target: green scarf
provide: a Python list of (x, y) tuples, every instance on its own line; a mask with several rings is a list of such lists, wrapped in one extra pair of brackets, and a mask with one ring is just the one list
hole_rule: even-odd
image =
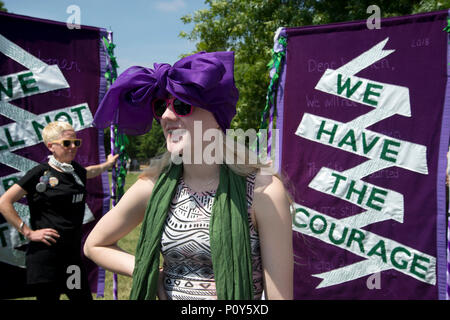
[[(236, 174), (225, 165), (221, 165), (220, 174), (220, 182), (214, 200), (210, 224), (210, 242), (213, 268), (215, 277), (217, 296), (219, 300), (253, 300), (252, 269), (246, 194), (246, 178)], [(173, 197), (180, 177), (183, 171), (182, 165), (173, 165), (161, 173), (155, 185), (147, 207), (135, 256), (135, 268), (133, 274), (133, 282), (130, 296), (131, 300), (156, 299), (159, 273), (159, 264), (161, 245), (161, 240), (163, 229), (170, 203)]]

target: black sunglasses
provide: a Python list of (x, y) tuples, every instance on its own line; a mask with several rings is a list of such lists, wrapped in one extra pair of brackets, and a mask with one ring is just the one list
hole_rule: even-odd
[(153, 114), (159, 121), (169, 105), (172, 105), (172, 109), (175, 114), (180, 117), (185, 117), (190, 115), (193, 111), (193, 106), (189, 104), (185, 103), (180, 100), (176, 98), (172, 98), (168, 99), (157, 99), (152, 102)]
[(57, 143), (61, 145), (66, 148), (69, 148), (72, 144), (73, 143), (76, 148), (80, 147), (81, 145), (82, 140), (80, 139), (62, 139), (54, 141), (51, 143)]

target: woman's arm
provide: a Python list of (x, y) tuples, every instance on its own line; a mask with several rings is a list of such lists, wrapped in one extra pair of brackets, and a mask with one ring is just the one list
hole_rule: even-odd
[(27, 194), (23, 188), (16, 184), (12, 185), (0, 198), (0, 211), (9, 224), (10, 224), (18, 230), (23, 234), (25, 229), (28, 232), (28, 227), (24, 225), (20, 228), (22, 220), (17, 212), (14, 207), (13, 204), (18, 201)]
[(113, 167), (118, 158), (119, 154), (114, 155), (108, 154), (106, 162), (96, 165), (92, 165), (85, 168), (87, 172), (87, 179), (93, 178), (99, 175), (105, 171)]
[(13, 184), (0, 198), (0, 211), (8, 222), (20, 232), (27, 238), (31, 241), (42, 242), (49, 246), (53, 243), (56, 243), (56, 239), (60, 237), (56, 230), (50, 228), (40, 229), (35, 231), (33, 230), (23, 222), (13, 205), (14, 203), (18, 201), (28, 193), (25, 190), (17, 184)]
[(265, 283), (265, 292), (267, 299), (293, 299), (293, 258), (292, 235), (292, 220), (290, 212), (290, 207), (285, 188), (279, 178), (272, 176), (266, 176), (258, 175), (255, 182), (255, 189), (253, 205), (260, 241), (261, 252)]
[(113, 272), (129, 276), (132, 276), (134, 268), (134, 256), (126, 252), (117, 246), (117, 242), (135, 228), (143, 219), (146, 207), (152, 191), (154, 182), (148, 178), (142, 179), (137, 180), (135, 184), (128, 189), (117, 205), (101, 218), (89, 235), (84, 246), (84, 254), (98, 265)]

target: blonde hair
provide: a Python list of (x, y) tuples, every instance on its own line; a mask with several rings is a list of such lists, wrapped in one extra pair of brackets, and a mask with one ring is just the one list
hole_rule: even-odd
[(42, 134), (43, 139), (45, 144), (56, 140), (60, 138), (61, 138), (62, 135), (64, 131), (75, 131), (73, 127), (67, 122), (63, 121), (53, 121), (55, 122), (51, 122), (43, 129)]
[[(231, 139), (235, 138), (225, 135), (221, 131), (224, 150), (223, 155), (223, 162), (235, 173), (242, 176), (247, 176), (250, 174), (256, 174), (263, 171), (265, 175), (271, 175), (277, 177), (282, 182), (285, 187), (286, 194), (290, 207), (290, 213), (293, 214), (294, 210), (294, 196), (287, 190), (289, 189), (293, 190), (293, 185), (282, 173), (278, 173), (272, 164), (271, 160), (264, 162), (263, 163), (256, 153), (249, 149), (244, 145), (236, 141), (236, 149), (234, 142), (230, 143)], [(169, 168), (173, 163), (171, 153), (167, 150), (166, 152), (150, 159), (149, 167), (144, 170), (139, 176), (139, 178), (153, 178), (157, 179), (161, 173), (166, 167)]]
[[(219, 140), (223, 141), (223, 163), (227, 165), (232, 171), (239, 175), (244, 176), (257, 172), (260, 170), (264, 170), (269, 172), (269, 174), (276, 175), (276, 172), (272, 168), (270, 162), (262, 162), (258, 155), (239, 142), (233, 140), (234, 138), (224, 134), (220, 131), (222, 136)], [(172, 165), (173, 161), (170, 152), (166, 151), (166, 152), (151, 159), (149, 166), (139, 177), (158, 177), (164, 168)]]

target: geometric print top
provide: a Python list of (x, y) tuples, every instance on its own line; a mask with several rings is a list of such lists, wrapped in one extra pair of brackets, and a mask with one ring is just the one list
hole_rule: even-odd
[[(213, 273), (209, 234), (209, 227), (215, 191), (197, 193), (189, 188), (181, 177), (175, 194), (170, 205), (161, 240), (161, 249), (164, 260), (163, 271), (164, 277), (163, 282), (165, 291), (169, 300), (213, 300), (217, 299), (216, 287)], [(252, 259), (254, 300), (261, 299), (263, 288), (263, 274), (258, 233), (253, 224), (250, 213), (253, 197), (255, 174), (247, 176), (247, 197)]]

